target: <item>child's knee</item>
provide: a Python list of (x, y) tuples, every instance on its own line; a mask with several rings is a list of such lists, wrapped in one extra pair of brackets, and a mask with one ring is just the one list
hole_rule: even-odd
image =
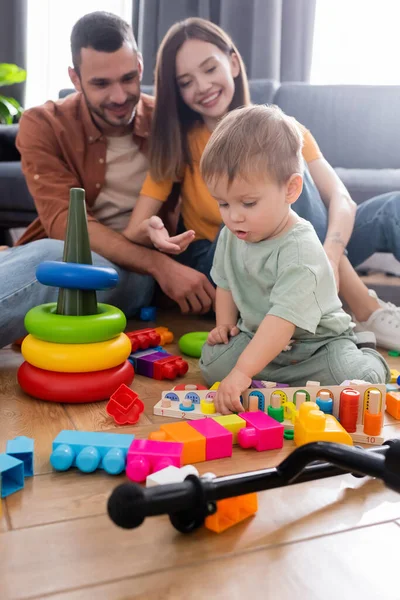
[(241, 333), (230, 339), (229, 344), (218, 344), (214, 345), (204, 344), (199, 364), (201, 372), (208, 385), (210, 385), (225, 378), (235, 366), (241, 354), (251, 339), (245, 333)]

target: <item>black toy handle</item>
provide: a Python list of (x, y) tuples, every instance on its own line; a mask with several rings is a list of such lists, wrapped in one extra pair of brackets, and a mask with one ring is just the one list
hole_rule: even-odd
[(370, 476), (383, 480), (388, 487), (400, 493), (400, 440), (391, 440), (380, 446), (367, 449), (326, 442), (315, 442), (299, 447), (276, 467), (262, 470), (209, 479), (190, 475), (182, 483), (155, 486), (148, 489), (133, 483), (125, 483), (114, 489), (108, 501), (108, 513), (112, 521), (120, 527), (131, 529), (140, 526), (147, 516), (168, 514), (173, 525), (181, 532), (189, 532), (202, 525), (206, 517), (216, 511), (216, 501), (222, 499), (307, 481), (325, 478), (350, 472), (356, 476)]

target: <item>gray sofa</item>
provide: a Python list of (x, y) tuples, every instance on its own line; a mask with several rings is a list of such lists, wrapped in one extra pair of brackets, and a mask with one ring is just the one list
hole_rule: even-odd
[[(312, 132), (326, 158), (337, 171), (356, 202), (361, 202), (377, 194), (400, 189), (400, 86), (321, 86), (298, 83), (287, 83), (280, 85), (276, 82), (267, 80), (252, 80), (250, 84), (252, 102), (257, 103), (276, 103), (287, 113), (294, 116)], [(17, 126), (0, 126), (0, 243), (6, 239), (6, 231), (10, 228), (27, 226), (36, 216), (34, 205), (20, 168), (19, 155), (14, 144)], [(74, 90), (62, 90), (59, 97), (63, 97)], [(146, 85), (144, 91), (150, 94), (152, 89)]]

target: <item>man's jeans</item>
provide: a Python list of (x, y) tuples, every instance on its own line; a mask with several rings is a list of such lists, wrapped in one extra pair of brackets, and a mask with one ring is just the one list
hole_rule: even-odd
[[(0, 251), (0, 348), (11, 343), (26, 333), (24, 327), (24, 317), (27, 311), (37, 305), (57, 300), (58, 289), (42, 285), (36, 279), (35, 275), (37, 266), (45, 260), (62, 261), (64, 242), (57, 240), (44, 239), (29, 244), (4, 251)], [(115, 289), (97, 292), (97, 301), (109, 303), (121, 309), (129, 319), (142, 307), (150, 305), (154, 289), (154, 280), (149, 276), (129, 272), (113, 264), (97, 254), (92, 253), (93, 262), (94, 266), (111, 267), (115, 268), (119, 276), (119, 281)]]

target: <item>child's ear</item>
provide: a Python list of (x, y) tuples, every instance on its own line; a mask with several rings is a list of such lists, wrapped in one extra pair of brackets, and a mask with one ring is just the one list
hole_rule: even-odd
[(231, 64), (231, 73), (233, 78), (237, 78), (240, 73), (240, 65), (238, 57), (236, 53), (232, 52), (230, 56)]
[(296, 173), (292, 174), (286, 185), (286, 203), (290, 204), (294, 203), (299, 197), (302, 191), (303, 187), (303, 179), (302, 174)]

